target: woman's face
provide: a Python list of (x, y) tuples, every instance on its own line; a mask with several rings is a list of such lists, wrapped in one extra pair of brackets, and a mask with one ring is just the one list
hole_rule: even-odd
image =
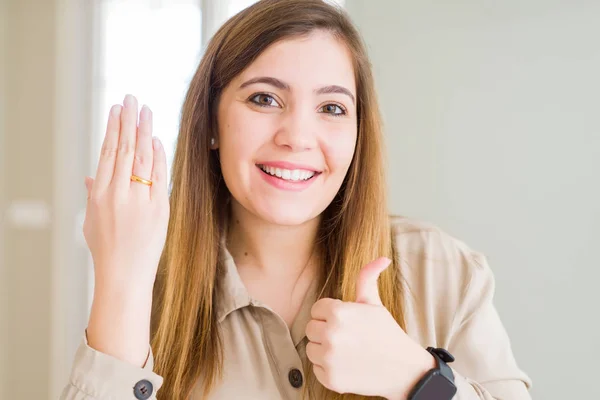
[(225, 182), (233, 197), (234, 207), (242, 206), (244, 210), (265, 221), (280, 225), (294, 225), (303, 223), (320, 215), (330, 203), (340, 188), (353, 157), (357, 138), (356, 87), (351, 56), (346, 47), (329, 33), (317, 31), (309, 36), (281, 41), (270, 46), (223, 90), (218, 108), (219, 136), (216, 143), (219, 149), (221, 166)]

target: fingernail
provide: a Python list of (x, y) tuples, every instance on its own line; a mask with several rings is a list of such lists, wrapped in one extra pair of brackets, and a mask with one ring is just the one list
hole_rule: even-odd
[(385, 269), (386, 268), (391, 265), (392, 261), (392, 260), (386, 257), (381, 257), (386, 261), (382, 264), (385, 265)]
[(153, 137), (153, 146), (154, 150), (159, 150), (161, 148), (161, 144), (160, 140), (156, 137)]
[(122, 107), (119, 105), (113, 105), (110, 111), (111, 115), (115, 117), (119, 117), (121, 112)]
[(150, 117), (151, 112), (148, 106), (144, 105), (143, 105), (141, 110), (140, 113), (140, 120), (148, 120)]
[(125, 106), (133, 106), (134, 104), (135, 99), (133, 95), (129, 94), (128, 93), (125, 97), (123, 102)]

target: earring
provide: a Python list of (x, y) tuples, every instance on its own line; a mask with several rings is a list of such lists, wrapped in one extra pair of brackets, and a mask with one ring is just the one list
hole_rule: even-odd
[(215, 138), (213, 138), (215, 137), (211, 138), (210, 143), (211, 146), (214, 146), (215, 144)]

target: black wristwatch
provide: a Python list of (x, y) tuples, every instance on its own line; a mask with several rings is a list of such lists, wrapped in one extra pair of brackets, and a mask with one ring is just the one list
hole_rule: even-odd
[(454, 375), (451, 368), (446, 364), (453, 362), (455, 359), (447, 350), (440, 348), (427, 347), (427, 351), (437, 360), (437, 367), (429, 371), (417, 384), (408, 396), (408, 400), (451, 400), (456, 393), (457, 389), (454, 382)]

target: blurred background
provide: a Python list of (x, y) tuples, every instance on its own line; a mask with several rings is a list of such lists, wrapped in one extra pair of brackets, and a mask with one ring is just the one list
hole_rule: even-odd
[[(600, 353), (600, 289), (600, 1), (572, 0), (444, 1), (440, 0), (341, 0), (369, 44), (387, 136), (391, 211), (434, 223), (487, 255), (497, 280), (496, 305), (510, 335), (517, 361), (533, 379), (534, 399), (600, 399), (600, 386), (596, 383)], [(183, 95), (209, 38), (225, 19), (254, 2), (247, 0), (0, 0), (0, 400), (56, 399), (67, 379), (73, 357), (86, 325), (93, 287), (90, 258), (81, 232), (86, 200), (84, 176), (94, 176), (109, 107), (131, 92), (154, 110), (155, 134), (161, 138), (171, 160)]]

